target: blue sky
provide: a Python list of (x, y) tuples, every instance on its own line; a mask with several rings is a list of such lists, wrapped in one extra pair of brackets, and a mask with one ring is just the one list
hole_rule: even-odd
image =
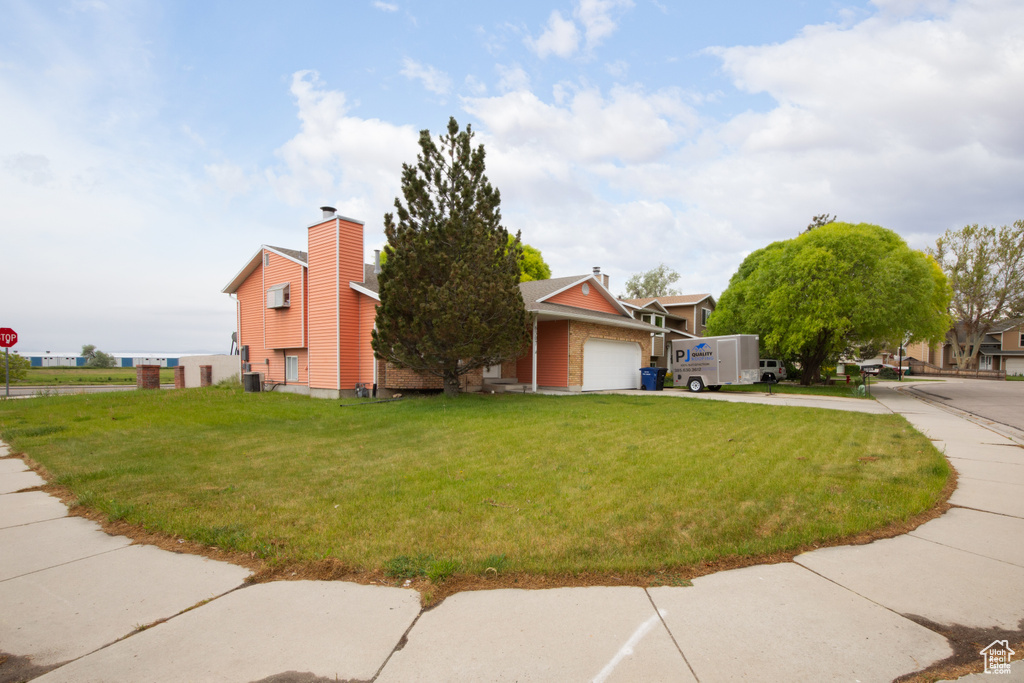
[(664, 262), (681, 273), (682, 291), (720, 294), (745, 254), (775, 240), (793, 237), (819, 212), (890, 227), (916, 248), (928, 247), (942, 231), (969, 223), (1006, 224), (1024, 216), (1024, 7), (1018, 0), (730, 1), (712, 3), (628, 0), (499, 3), (368, 1), (298, 2), (141, 2), (110, 0), (0, 1), (0, 282), (5, 290), (0, 325), (18, 330), (21, 350), (75, 351), (88, 342), (108, 351), (226, 352), (234, 325), (234, 304), (220, 290), (262, 244), (305, 249), (305, 230), (326, 203), (366, 223), (366, 254), (383, 244), (382, 219), (399, 193), (400, 164), (415, 160), (417, 131), (441, 131), (450, 115), (473, 126), (488, 152), (488, 176), (502, 192), (505, 225), (541, 250), (557, 277), (602, 267), (619, 293), (628, 276)]

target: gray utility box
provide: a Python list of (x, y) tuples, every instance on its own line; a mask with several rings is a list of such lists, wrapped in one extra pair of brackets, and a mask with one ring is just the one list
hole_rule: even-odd
[(686, 386), (690, 391), (698, 392), (706, 388), (716, 392), (722, 385), (753, 384), (760, 380), (759, 356), (759, 335), (729, 335), (694, 339), (679, 339), (671, 341), (671, 367), (676, 387)]

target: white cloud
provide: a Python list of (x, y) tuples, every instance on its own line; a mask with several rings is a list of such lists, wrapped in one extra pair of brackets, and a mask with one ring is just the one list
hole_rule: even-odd
[(617, 29), (617, 17), (613, 18), (613, 15), (618, 15), (633, 7), (633, 0), (579, 0), (573, 13), (583, 25), (586, 39), (586, 46), (589, 51), (598, 46)]
[(559, 11), (554, 10), (549, 17), (547, 25), (540, 37), (535, 40), (530, 37), (526, 38), (524, 42), (530, 49), (542, 59), (553, 54), (560, 57), (567, 58), (576, 52), (579, 44), (580, 35), (575, 23), (570, 19), (565, 19)]
[(293, 75), (291, 91), (296, 100), (302, 130), (277, 150), (285, 168), (267, 169), (266, 177), (279, 196), (293, 206), (319, 206), (318, 202), (334, 203), (344, 214), (367, 220), (367, 233), (378, 227), (383, 214), (390, 210), (399, 191), (402, 164), (416, 159), (418, 133), (412, 126), (399, 126), (376, 119), (364, 119), (350, 115), (345, 93), (326, 89), (315, 72), (303, 71)]
[[(634, 6), (632, 0), (577, 0), (572, 14), (582, 26), (582, 35), (587, 53), (591, 52), (618, 29), (617, 18), (624, 12)], [(527, 47), (542, 59), (552, 55), (567, 58), (577, 53), (580, 47), (581, 29), (574, 20), (565, 17), (557, 9), (550, 14), (545, 29), (537, 39), (528, 36), (524, 41)]]
[(509, 92), (525, 90), (529, 90), (530, 86), (530, 79), (527, 73), (517, 64), (509, 66), (500, 65), (496, 65), (499, 76), (498, 90), (502, 92)]
[(405, 58), (400, 73), (410, 79), (419, 80), (427, 90), (439, 95), (446, 95), (450, 93), (452, 85), (451, 78), (445, 73), (431, 66), (421, 64), (409, 58)]
[(467, 75), (464, 80), (464, 86), (471, 96), (481, 96), (487, 93), (487, 85), (472, 75)]
[(372, 2), (372, 6), (379, 10), (391, 13), (395, 12), (399, 9), (398, 5), (391, 3), (385, 2), (381, 0), (375, 0)]

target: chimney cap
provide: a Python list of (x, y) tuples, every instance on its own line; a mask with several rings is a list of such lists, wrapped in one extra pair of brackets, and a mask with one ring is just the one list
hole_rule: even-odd
[(601, 268), (600, 266), (596, 266), (594, 267), (593, 268), (593, 273), (595, 276), (601, 274)]
[(336, 213), (336, 208), (331, 206), (321, 206), (320, 208), (323, 213), (323, 219), (333, 218)]

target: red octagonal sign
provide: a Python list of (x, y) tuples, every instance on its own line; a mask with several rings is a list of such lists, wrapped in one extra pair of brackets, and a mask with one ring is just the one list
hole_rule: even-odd
[(8, 348), (17, 344), (18, 336), (16, 332), (9, 328), (0, 328), (0, 348)]

